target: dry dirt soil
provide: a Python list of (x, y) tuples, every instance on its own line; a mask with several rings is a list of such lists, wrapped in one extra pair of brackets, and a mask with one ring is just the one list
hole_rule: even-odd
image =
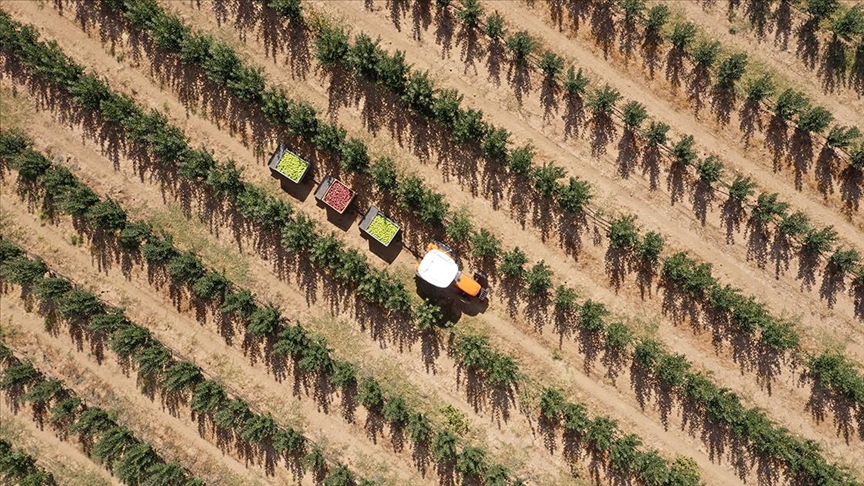
[[(811, 385), (793, 363), (780, 363), (770, 379), (705, 324), (665, 313), (661, 289), (643, 295), (633, 278), (616, 287), (606, 274), (604, 230), (589, 224), (579, 245), (568, 245), (547, 230), (541, 212), (484, 183), (483, 167), (465, 168), (394, 127), (402, 112), (385, 113), (367, 91), (343, 91), (311, 57), (311, 40), (289, 45), (288, 36), (265, 35), (260, 8), (245, 1), (161, 1), (195, 27), (230, 43), (250, 61), (262, 66), (269, 81), (328, 114), (377, 153), (391, 155), (403, 169), (419, 175), (454, 206), (469, 208), (478, 225), (491, 230), (507, 248), (521, 247), (532, 261), (552, 262), (556, 281), (576, 287), (581, 297), (602, 301), (619, 317), (633, 322), (714, 379), (794, 433), (820, 443), (827, 457), (864, 476), (864, 430), (814, 405)], [(622, 153), (613, 141), (598, 147), (587, 126), (568, 129), (563, 107), (544, 104), (539, 73), (518, 86), (510, 81), (506, 62), (496, 74), (489, 66), (489, 43), (481, 37), (470, 47), (457, 30), (447, 33), (444, 14), (408, 0), (306, 1), (308, 9), (380, 38), (382, 47), (402, 50), (415, 69), (429, 70), (439, 87), (455, 88), (518, 143), (532, 142), (539, 162), (552, 161), (593, 184), (598, 207), (610, 214), (634, 213), (643, 227), (662, 231), (671, 247), (712, 263), (719, 280), (742, 288), (767, 303), (773, 312), (796, 318), (806, 350), (841, 349), (856, 363), (864, 363), (864, 324), (854, 315), (852, 299), (843, 293), (830, 302), (820, 292), (821, 273), (815, 274), (815, 285), (801, 280), (794, 260), (785, 267), (753, 257), (745, 226), (727, 234), (717, 202), (700, 218), (689, 195), (678, 197), (666, 182), (667, 173), (621, 172)], [(148, 220), (174, 234), (177, 246), (194, 250), (210, 267), (224, 269), (229, 278), (287, 310), (307, 327), (326, 337), (338, 356), (349, 359), (439, 421), (441, 407), (450, 404), (471, 423), (465, 437), (535, 484), (608, 483), (583, 457), (572, 469), (558, 447), (548, 450), (532, 413), (514, 409), (505, 421), (487, 404), (469, 401), (454, 362), (445, 350), (430, 358), (421, 346), (372, 329), (357, 313), (351, 298), (330, 295), (317, 278), (291, 274), (256, 248), (254, 237), (236, 234), (228, 221), (207, 220), (201, 207), (185, 213), (169, 186), (140, 171), (130, 153), (108, 153), (99, 138), (13, 76), (2, 76), (4, 126), (18, 125), (101, 195), (118, 200), (134, 218)], [(122, 306), (167, 345), (183, 353), (282, 422), (296, 425), (359, 473), (382, 478), (386, 484), (436, 484), (437, 475), (415, 470), (408, 450), (397, 451), (387, 436), (369, 436), (363, 413), (350, 422), (275, 376), (239, 343), (223, 340), (211, 315), (201, 320), (186, 298), (172, 299), (166, 289), (151, 285), (144, 267), (125, 272), (90, 248), (69, 239), (76, 232), (71, 221), (45, 222), (15, 194), (13, 177), (0, 186), (1, 231), (110, 302)], [(146, 107), (161, 111), (187, 134), (192, 146), (206, 145), (221, 160), (231, 157), (244, 171), (244, 177), (291, 203), (351, 247), (365, 251), (375, 265), (410, 279), (416, 257), (404, 250), (388, 262), (373, 255), (354, 223), (335, 226), (310, 194), (286, 194), (267, 173), (265, 157), (279, 139), (253, 139), (247, 124), (212, 111), (199, 87), (170, 79), (153, 52), (110, 20), (93, 19), (89, 1), (25, 2), (3, 0), (0, 7), (18, 21), (34, 24), (45, 39), (57, 41), (67, 54)], [(833, 225), (846, 244), (864, 248), (864, 217), (810, 173), (796, 173), (785, 158), (778, 163), (760, 132), (745, 141), (737, 119), (721, 124), (706, 110), (696, 111), (684, 92), (672, 88), (664, 75), (651, 77), (640, 59), (605, 50), (587, 27), (554, 22), (545, 1), (480, 2), (588, 71), (597, 84), (609, 83), (629, 99), (639, 100), (676, 134), (694, 134), (699, 152), (721, 154), (729, 169), (752, 177), (764, 191), (777, 192), (820, 225)], [(637, 394), (629, 369), (610, 366), (570, 337), (557, 336), (550, 320), (533, 318), (526, 304), (496, 293), (487, 311), (475, 317), (463, 317), (458, 326), (487, 334), (495, 346), (515, 356), (536, 385), (556, 385), (597, 413), (606, 414), (667, 457), (694, 457), (706, 483), (721, 485), (757, 481), (754, 463), (730, 449), (713, 449), (702, 426), (687, 423), (678, 401), (667, 411), (659, 397)], [(121, 410), (128, 426), (213, 484), (284, 484), (294, 480), (286, 469), (267, 476), (261, 466), (220, 445), (186, 415), (176, 416), (137, 392), (134, 380), (109, 360), (99, 365), (87, 352), (73, 349), (67, 336), (46, 335), (39, 318), (23, 309), (14, 292), (1, 295), (2, 326), (16, 329), (13, 347), (90, 395)], [(723, 34), (718, 11), (687, 7), (683, 13), (724, 40), (763, 58), (765, 63), (794, 80), (800, 73), (787, 51), (762, 48)], [(64, 457), (107, 483), (115, 481), (74, 447), (27, 423), (30, 417), (20, 414), (14, 418), (42, 458)], [(824, 93), (816, 82), (806, 88), (845, 123), (860, 123), (860, 102), (847, 90)], [(407, 228), (406, 240), (422, 245), (424, 228)], [(536, 397), (519, 397), (521, 406), (536, 406)]]

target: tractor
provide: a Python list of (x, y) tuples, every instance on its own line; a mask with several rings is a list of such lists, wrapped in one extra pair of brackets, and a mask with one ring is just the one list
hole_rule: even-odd
[(419, 279), (438, 289), (454, 289), (462, 302), (468, 303), (472, 300), (486, 301), (489, 295), (488, 278), (482, 273), (476, 272), (471, 276), (466, 275), (461, 272), (456, 261), (455, 252), (441, 242), (434, 241), (427, 246), (427, 252), (417, 266), (416, 274)]

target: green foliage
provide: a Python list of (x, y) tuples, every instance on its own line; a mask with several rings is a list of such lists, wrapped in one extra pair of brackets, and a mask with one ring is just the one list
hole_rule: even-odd
[(851, 166), (855, 168), (859, 171), (864, 171), (864, 144), (855, 149), (850, 152), (850, 160)]
[(478, 232), (474, 233), (471, 238), (471, 252), (472, 256), (478, 259), (496, 259), (501, 251), (501, 244), (497, 237), (491, 234), (487, 229), (483, 228)]
[(152, 229), (148, 223), (141, 221), (128, 223), (121, 231), (119, 235), (119, 242), (122, 247), (127, 250), (137, 250), (152, 234)]
[(528, 262), (527, 257), (524, 252), (517, 247), (516, 246), (513, 250), (506, 252), (502, 255), (501, 263), (499, 269), (503, 276), (507, 278), (520, 278), (525, 274), (524, 265)]
[(262, 444), (269, 443), (275, 435), (278, 429), (278, 426), (270, 413), (253, 415), (244, 425), (239, 435), (244, 441), (255, 444)]
[(610, 451), (618, 432), (617, 422), (606, 417), (598, 417), (590, 421), (587, 428), (585, 437), (593, 449), (601, 454)]
[(356, 35), (353, 46), (349, 46), (348, 52), (345, 58), (345, 63), (347, 67), (370, 81), (376, 81), (379, 70), (379, 64), (383, 58), (381, 49), (379, 47), (380, 40), (373, 40), (366, 34), (362, 32)]
[(467, 241), (471, 238), (473, 231), (473, 224), (470, 218), (469, 213), (465, 210), (460, 210), (453, 214), (450, 221), (445, 228), (445, 232), (452, 241), (459, 243)]
[(561, 389), (555, 388), (544, 388), (540, 398), (539, 406), (540, 410), (540, 415), (549, 423), (555, 425), (559, 424), (562, 418), (565, 404), (565, 398)]
[(323, 66), (332, 67), (337, 65), (345, 59), (349, 51), (349, 39), (347, 33), (339, 27), (325, 26), (320, 29), (316, 35), (314, 44), (315, 48), (315, 57)]
[(270, 302), (263, 307), (258, 307), (248, 316), (247, 332), (259, 338), (263, 338), (271, 336), (275, 336), (280, 327), (281, 321), (281, 314), (278, 308)]
[(605, 339), (607, 348), (612, 350), (623, 351), (626, 347), (632, 343), (634, 339), (633, 334), (629, 327), (621, 323), (615, 322), (605, 327)]
[(380, 413), (384, 403), (383, 393), (378, 382), (370, 378), (366, 378), (359, 383), (358, 390), (358, 399), (359, 403), (372, 413)]
[(395, 163), (390, 157), (382, 156), (373, 163), (369, 169), (369, 173), (376, 188), (380, 191), (390, 191), (394, 189), (399, 185), (397, 180), (398, 174)]
[(47, 266), (41, 258), (31, 259), (23, 255), (11, 258), (0, 264), (0, 278), (9, 283), (24, 286), (29, 286), (39, 281), (48, 270)]
[(804, 0), (804, 11), (810, 15), (816, 21), (829, 17), (840, 8), (840, 0)]
[(626, 215), (615, 219), (611, 223), (606, 235), (610, 241), (610, 248), (620, 250), (633, 250), (640, 241), (639, 236), (640, 231), (636, 224), (636, 216), (630, 215)]
[(478, 27), (483, 16), (484, 12), (482, 5), (479, 2), (479, 0), (462, 0), (461, 3), (462, 8), (457, 13), (457, 17), (466, 25), (472, 28)]
[(41, 302), (48, 304), (57, 304), (63, 295), (72, 290), (72, 284), (64, 278), (55, 278), (49, 277), (41, 280), (34, 288), (34, 292)]
[(645, 0), (617, 0), (617, 4), (624, 13), (624, 20), (627, 25), (631, 25), (636, 21), (644, 18), (645, 10), (647, 9)]
[(116, 474), (119, 479), (126, 484), (142, 484), (145, 477), (151, 480), (152, 468), (157, 466), (159, 458), (151, 446), (147, 444), (136, 443), (130, 446), (123, 455), (117, 462), (115, 469)]
[(355, 483), (354, 475), (346, 466), (339, 464), (328, 472), (323, 482), (323, 486), (353, 486)]
[(836, 37), (846, 40), (848, 42), (852, 42), (857, 37), (864, 35), (864, 5), (857, 4), (843, 12), (843, 13), (832, 20), (830, 27), (831, 30)]
[(857, 140), (861, 137), (861, 130), (856, 126), (845, 126), (835, 125), (831, 129), (826, 137), (826, 143), (829, 147), (836, 148), (845, 148), (849, 147)]
[(686, 165), (692, 165), (698, 158), (693, 148), (694, 138), (692, 135), (687, 135), (678, 142), (673, 145), (672, 149), (672, 153), (676, 163)]
[(806, 364), (810, 373), (824, 386), (843, 396), (852, 402), (860, 404), (864, 401), (864, 379), (854, 365), (841, 353), (824, 352), (817, 356), (809, 357)]
[(177, 254), (167, 263), (166, 268), (168, 272), (175, 284), (180, 285), (191, 284), (203, 276), (204, 272), (204, 268), (202, 263), (194, 253), (188, 251)]
[(457, 336), (455, 343), (455, 353), (456, 359), (460, 366), (473, 372), (481, 372), (489, 368), (491, 360), (491, 351), (488, 344), (488, 340), (484, 337), (464, 334)]
[(427, 71), (414, 71), (409, 77), (406, 86), (405, 92), (401, 97), (412, 109), (425, 116), (429, 117), (434, 115), (435, 97), (435, 89)]
[(697, 28), (695, 24), (686, 20), (685, 22), (676, 22), (669, 36), (669, 39), (673, 47), (678, 50), (684, 52), (690, 47), (696, 36), (697, 32)]
[(223, 403), (223, 406), (218, 410), (214, 416), (214, 423), (219, 427), (227, 431), (240, 431), (245, 424), (252, 415), (248, 405), (244, 400), (237, 398), (233, 398)]
[(236, 318), (246, 320), (257, 308), (252, 295), (249, 291), (245, 290), (234, 291), (227, 293), (223, 304), (221, 308), (221, 312), (228, 315), (234, 315)]
[(637, 448), (641, 446), (642, 442), (640, 438), (633, 434), (628, 434), (614, 440), (609, 452), (609, 459), (612, 469), (622, 473), (627, 473), (633, 471), (638, 467), (638, 461), (640, 454)]
[(832, 272), (840, 275), (844, 275), (852, 272), (858, 268), (861, 262), (861, 256), (858, 251), (853, 248), (847, 249), (843, 248), (839, 248), (828, 258), (828, 264)]
[(542, 260), (534, 265), (530, 270), (525, 273), (524, 278), (527, 284), (525, 291), (528, 296), (535, 297), (545, 295), (552, 286), (551, 278), (553, 273), (550, 267)]
[(370, 161), (366, 145), (363, 141), (355, 138), (352, 138), (345, 141), (342, 145), (341, 149), (342, 153), (341, 164), (343, 168), (349, 173), (363, 173), (368, 167)]
[(605, 326), (604, 318), (610, 314), (603, 303), (599, 302), (595, 302), (589, 299), (580, 308), (578, 320), (578, 326), (585, 331), (594, 332), (598, 332), (603, 330)]
[(490, 128), (481, 143), (481, 149), (484, 157), (493, 162), (499, 163), (506, 162), (508, 155), (507, 145), (510, 133), (503, 128)]
[(539, 67), (544, 74), (545, 80), (550, 83), (555, 83), (558, 77), (563, 70), (564, 66), (564, 59), (559, 56), (555, 53), (551, 51), (546, 51), (542, 56), (539, 63)]
[(91, 452), (94, 457), (110, 468), (118, 460), (122, 457), (127, 448), (135, 444), (135, 440), (131, 432), (123, 427), (119, 426), (115, 426), (107, 430), (93, 446)]
[(566, 185), (556, 184), (555, 191), (555, 199), (561, 209), (568, 213), (578, 213), (583, 211), (593, 197), (591, 187), (588, 182), (582, 180), (572, 175)]
[(717, 156), (712, 155), (697, 163), (696, 168), (701, 182), (710, 187), (722, 178), (724, 165)]
[(794, 213), (784, 215), (778, 224), (777, 228), (780, 233), (789, 237), (798, 238), (807, 233), (811, 228), (809, 219), (804, 213), (797, 211)]
[(460, 111), (453, 124), (452, 136), (453, 140), (462, 143), (475, 143), (485, 137), (487, 130), (487, 126), (483, 119), (482, 111), (470, 109)]
[(698, 466), (694, 460), (688, 457), (678, 456), (672, 465), (669, 472), (668, 484), (671, 486), (698, 486), (702, 484), (699, 471)]
[(803, 238), (801, 250), (802, 252), (813, 257), (818, 257), (830, 251), (833, 247), (833, 245), (837, 238), (837, 233), (831, 225), (820, 230), (810, 229)]
[(663, 4), (659, 4), (650, 8), (644, 21), (646, 39), (651, 40), (656, 43), (659, 43), (662, 39), (662, 31), (671, 14), (669, 8)]
[(668, 139), (667, 135), (670, 129), (669, 125), (662, 122), (658, 122), (652, 121), (649, 126), (649, 128), (645, 131), (644, 136), (650, 147), (657, 147), (665, 145)]
[(636, 252), (643, 263), (651, 265), (653, 267), (657, 262), (665, 244), (665, 239), (658, 233), (650, 230), (644, 237), (637, 247)]
[(507, 166), (510, 170), (511, 173), (519, 175), (526, 175), (531, 173), (531, 165), (534, 159), (534, 147), (529, 143), (528, 143), (520, 147), (513, 149), (507, 157)]
[(803, 112), (809, 106), (810, 102), (803, 93), (788, 88), (779, 95), (776, 101), (774, 109), (775, 114), (785, 120), (792, 120), (793, 117)]
[(756, 206), (752, 210), (752, 216), (762, 223), (772, 223), (785, 215), (790, 205), (779, 200), (779, 195), (775, 193), (770, 194), (762, 192), (758, 197)]
[(110, 199), (108, 200), (99, 202), (91, 206), (86, 213), (86, 217), (95, 227), (107, 232), (111, 232), (118, 231), (124, 228), (126, 224), (126, 213), (117, 203)]
[(556, 311), (562, 314), (570, 314), (579, 308), (577, 301), (577, 295), (576, 291), (569, 287), (560, 284), (556, 289), (555, 294), (554, 304)]
[(661, 357), (664, 353), (662, 349), (661, 345), (657, 340), (650, 339), (639, 341), (634, 350), (634, 360), (638, 365), (647, 370), (654, 370)]
[(773, 80), (770, 74), (765, 74), (760, 77), (751, 79), (748, 83), (747, 88), (747, 99), (753, 102), (760, 102), (770, 97), (774, 93), (775, 85)]
[(710, 263), (706, 263), (698, 264), (695, 260), (690, 259), (685, 252), (680, 252), (668, 257), (664, 260), (663, 271), (664, 278), (681, 286), (691, 298), (702, 298), (710, 288), (716, 284), (716, 282), (711, 274), (712, 266)]
[(567, 403), (563, 409), (563, 420), (565, 432), (571, 435), (582, 436), (586, 431), (588, 427), (589, 421), (586, 408), (583, 404), (577, 403)]
[(95, 295), (88, 291), (81, 289), (73, 289), (64, 295), (58, 303), (57, 309), (59, 314), (68, 321), (74, 323), (80, 323), (88, 320), (95, 315), (103, 312), (103, 304)]
[(739, 204), (743, 204), (747, 199), (755, 194), (756, 183), (749, 177), (744, 177), (740, 175), (736, 175), (736, 176), (729, 188), (729, 199)]
[(301, 0), (267, 0), (267, 6), (276, 11), (276, 13), (294, 22), (303, 21)]
[(459, 454), (456, 461), (455, 470), (464, 478), (472, 478), (479, 479), (484, 475), (488, 467), (485, 450), (476, 447), (466, 446)]
[(288, 428), (281, 428), (277, 430), (272, 440), (272, 444), (277, 453), (285, 454), (292, 457), (298, 457), (302, 455), (306, 447), (306, 440), (302, 433), (290, 427)]
[(484, 29), (484, 33), (494, 41), (496, 41), (504, 37), (506, 34), (503, 17), (496, 11), (487, 17)]
[(203, 380), (203, 376), (199, 367), (187, 361), (182, 361), (166, 369), (163, 387), (169, 394), (179, 394), (194, 390), (196, 385)]
[(391, 427), (400, 428), (404, 427), (408, 423), (409, 417), (408, 408), (403, 398), (398, 396), (389, 399), (384, 405), (382, 412), (384, 419), (389, 423)]
[(345, 142), (347, 132), (344, 128), (335, 123), (320, 123), (312, 141), (320, 151), (341, 155), (342, 147)]
[(196, 298), (206, 302), (217, 300), (222, 300), (228, 288), (229, 284), (228, 280), (222, 274), (210, 271), (206, 273), (194, 282), (192, 287), (192, 291)]
[(513, 61), (519, 64), (525, 63), (536, 48), (537, 46), (537, 42), (528, 32), (523, 30), (509, 36), (506, 42), (506, 46), (510, 51), (513, 57)]
[(464, 97), (458, 90), (446, 88), (440, 90), (434, 100), (432, 110), (435, 119), (447, 127), (453, 127), (461, 111), (461, 103)]
[(118, 330), (111, 336), (110, 345), (111, 350), (123, 360), (131, 359), (137, 352), (150, 344), (152, 338), (148, 330), (135, 324), (131, 324)]
[(415, 413), (410, 415), (406, 428), (407, 430), (408, 436), (414, 444), (427, 444), (431, 435), (431, 424), (428, 418), (421, 413)]
[(726, 89), (731, 88), (736, 82), (742, 78), (746, 71), (746, 67), (748, 62), (748, 57), (746, 53), (737, 53), (731, 55), (720, 62), (717, 72), (717, 83), (719, 87)]
[(798, 127), (799, 129), (809, 133), (821, 133), (828, 127), (833, 120), (833, 115), (826, 109), (822, 107), (812, 107), (800, 114), (798, 120)]
[(191, 408), (195, 413), (212, 415), (217, 412), (222, 405), (227, 401), (227, 395), (222, 385), (215, 381), (211, 380), (204, 380), (196, 385), (192, 395)]
[(536, 167), (531, 171), (531, 177), (533, 181), (533, 185), (536, 191), (543, 196), (548, 197), (552, 197), (557, 186), (557, 180), (566, 175), (565, 170), (553, 163), (544, 163), (542, 166)]
[(457, 440), (453, 433), (448, 430), (442, 430), (434, 438), (431, 448), (432, 456), (436, 463), (441, 464), (453, 464), (456, 460), (456, 444)]
[(631, 101), (623, 106), (623, 119), (625, 127), (630, 130), (634, 131), (640, 128), (641, 125), (648, 116), (647, 110), (644, 105), (636, 101)]
[(698, 68), (709, 70), (716, 62), (719, 55), (721, 45), (719, 41), (711, 41), (705, 40), (696, 45), (691, 54), (693, 61)]
[(583, 73), (581, 67), (578, 71), (574, 71), (574, 66), (569, 66), (566, 77), (562, 87), (569, 96), (579, 97), (583, 96), (590, 82), (588, 78)]
[(606, 84), (602, 88), (596, 89), (589, 95), (587, 105), (591, 110), (595, 116), (610, 116), (615, 109), (615, 105), (623, 98), (619, 91)]

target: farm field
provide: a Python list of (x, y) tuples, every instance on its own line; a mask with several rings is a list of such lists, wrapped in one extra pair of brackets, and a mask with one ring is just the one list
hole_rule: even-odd
[[(531, 485), (863, 484), (864, 461), (864, 136), (860, 133), (864, 71), (864, 10), (848, 1), (770, 2), (770, 14), (753, 2), (400, 0), (141, 0), (27, 2), (0, 0), (0, 438), (0, 477), (11, 484), (422, 484)], [(443, 292), (416, 268), (432, 242), (463, 274)]]

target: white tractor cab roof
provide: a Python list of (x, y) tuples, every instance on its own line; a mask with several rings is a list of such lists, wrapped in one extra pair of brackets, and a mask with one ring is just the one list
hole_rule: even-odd
[(452, 284), (459, 274), (459, 269), (457, 264), (453, 258), (445, 252), (437, 249), (431, 249), (422, 259), (417, 269), (417, 273), (423, 280), (436, 287), (441, 288), (447, 288)]

